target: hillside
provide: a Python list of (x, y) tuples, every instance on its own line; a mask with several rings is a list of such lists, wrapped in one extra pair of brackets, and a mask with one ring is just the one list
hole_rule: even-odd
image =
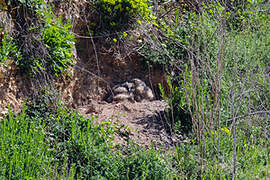
[(0, 170), (0, 179), (167, 179), (266, 179), (270, 178), (269, 139), (270, 111), (270, 18), (268, 1), (216, 1), (112, 0), (73, 0), (69, 1), (13, 0), (0, 0)]

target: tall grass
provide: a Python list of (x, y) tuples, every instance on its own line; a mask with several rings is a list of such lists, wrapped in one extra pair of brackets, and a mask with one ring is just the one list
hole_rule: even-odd
[[(163, 153), (157, 152), (152, 148), (147, 150), (130, 142), (125, 146), (117, 145), (112, 142), (115, 132), (115, 128), (108, 122), (104, 122), (100, 124), (93, 123), (98, 120), (94, 117), (86, 118), (74, 111), (59, 106), (53, 108), (50, 103), (46, 104), (41, 104), (48, 101), (42, 101), (43, 96), (40, 96), (41, 99), (26, 106), (20, 114), (15, 117), (11, 110), (8, 116), (3, 119), (0, 123), (0, 177), (10, 179), (167, 179), (173, 175), (172, 167), (169, 163), (169, 159), (165, 160), (162, 156)], [(47, 107), (48, 112), (43, 108)]]
[(39, 178), (47, 174), (47, 169), (50, 169), (50, 165), (52, 160), (52, 152), (49, 147), (49, 146), (45, 141), (44, 124), (38, 127), (29, 119), (25, 113), (25, 107), (21, 114), (15, 117), (14, 115), (10, 110), (8, 116), (4, 118), (0, 124), (0, 177), (10, 179), (20, 179), (35, 178)]
[[(174, 111), (180, 108), (185, 112), (189, 112), (193, 128), (193, 133), (191, 143), (178, 147), (175, 158), (178, 164), (180, 174), (187, 179), (258, 179), (269, 178), (269, 141), (270, 89), (270, 78), (267, 69), (269, 62), (269, 25), (269, 14), (263, 13), (266, 6), (260, 3), (248, 4), (238, 10), (246, 16), (241, 24), (232, 24), (240, 21), (232, 21), (231, 18), (239, 18), (239, 16), (231, 17), (231, 13), (223, 3), (215, 2), (206, 4), (202, 4), (201, 14), (188, 13), (186, 21), (186, 27), (190, 27), (189, 32), (189, 43), (183, 48), (187, 50), (187, 67), (182, 75), (172, 78), (174, 85), (170, 86), (172, 94), (167, 98), (172, 105)], [(174, 124), (174, 129), (183, 130), (178, 124), (185, 123), (183, 116), (178, 115), (171, 122), (179, 122)], [(181, 36), (169, 37), (178, 44), (181, 52), (183, 47)]]

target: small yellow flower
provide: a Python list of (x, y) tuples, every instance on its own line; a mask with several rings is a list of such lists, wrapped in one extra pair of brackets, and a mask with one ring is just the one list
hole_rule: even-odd
[(126, 37), (127, 37), (128, 34), (125, 32), (123, 32), (123, 36)]
[(156, 20), (158, 18), (156, 16), (152, 16), (151, 19)]
[(226, 133), (229, 134), (230, 132), (230, 130), (225, 127), (226, 128), (224, 128)]
[(107, 8), (107, 12), (110, 13), (112, 12), (111, 8)]
[(117, 39), (115, 38), (113, 38), (113, 42), (116, 43), (117, 41)]
[(222, 130), (220, 131), (226, 132), (228, 135), (230, 132), (230, 130), (225, 127), (220, 129)]
[(116, 26), (117, 24), (114, 22), (110, 22), (111, 27), (112, 26)]
[(141, 25), (143, 23), (139, 20), (137, 20), (137, 23)]

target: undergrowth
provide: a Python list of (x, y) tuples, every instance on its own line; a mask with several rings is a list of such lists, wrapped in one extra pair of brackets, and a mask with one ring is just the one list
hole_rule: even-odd
[(172, 176), (171, 168), (166, 160), (162, 157), (162, 153), (158, 153), (153, 149), (146, 150), (130, 142), (124, 147), (114, 144), (113, 140), (116, 128), (108, 122), (96, 123), (97, 117), (92, 117), (86, 118), (74, 111), (65, 108), (60, 104), (52, 104), (54, 98), (46, 95), (42, 95), (23, 108), (22, 112), (16, 116), (10, 110), (8, 116), (3, 119), (0, 123), (0, 169), (0, 177), (10, 179), (37, 179), (58, 178), (81, 179), (166, 179)]
[(13, 61), (15, 60), (13, 59), (20, 59), (20, 55), (17, 47), (12, 38), (13, 37), (8, 37), (6, 32), (0, 30), (0, 32), (2, 35), (1, 39), (0, 40), (0, 65), (6, 66)]
[[(260, 1), (245, 2), (243, 7), (237, 6), (236, 14), (232, 15), (225, 3), (214, 2), (202, 3), (201, 13), (189, 12), (183, 15), (184, 20), (179, 24), (179, 28), (175, 28), (173, 35), (163, 31), (163, 36), (171, 39), (170, 43), (174, 43), (180, 52), (184, 49), (186, 56), (182, 57), (187, 60), (178, 60), (178, 62), (185, 62), (185, 68), (181, 68), (173, 58), (168, 58), (173, 65), (177, 67), (177, 71), (171, 74), (168, 80), (169, 93), (165, 95), (165, 90), (161, 87), (162, 96), (168, 103), (170, 107), (167, 119), (175, 133), (186, 133), (187, 127), (191, 131), (189, 135), (190, 143), (181, 145), (177, 148), (176, 157), (180, 173), (184, 179), (260, 179), (269, 178), (269, 139), (269, 119), (270, 109), (269, 88), (270, 82), (268, 70), (269, 62), (269, 24), (268, 20), (269, 14), (265, 13), (267, 5)], [(190, 32), (188, 36), (180, 36), (183, 26)], [(168, 57), (168, 51), (158, 51)], [(168, 44), (167, 41), (161, 41)]]
[[(92, 116), (87, 118), (59, 103), (55, 95), (44, 91), (25, 105), (21, 113), (14, 115), (12, 111), (0, 121), (0, 177), (4, 179), (265, 179), (269, 178), (269, 116), (270, 112), (269, 65), (269, 14), (263, 1), (244, 1), (240, 4), (235, 1), (224, 3), (217, 1), (201, 3), (199, 11), (181, 12), (182, 5), (171, 10), (175, 13), (171, 16), (163, 15), (151, 22), (150, 3), (145, 1), (111, 0), (100, 0), (95, 2), (100, 11), (102, 18), (98, 28), (113, 32), (127, 28), (130, 18), (134, 20), (144, 19), (149, 23), (146, 30), (142, 27), (140, 40), (138, 53), (143, 56), (145, 62), (168, 66), (167, 70), (173, 70), (168, 79), (168, 93), (161, 87), (162, 95), (169, 105), (167, 120), (172, 132), (187, 135), (187, 140), (178, 144), (173, 152), (169, 153), (152, 148), (146, 149), (130, 142), (126, 145), (114, 144), (113, 138), (118, 129), (109, 122), (97, 123), (97, 117)], [(3, 65), (10, 57), (15, 59), (22, 70), (33, 74), (43, 71), (47, 71), (56, 76), (64, 72), (73, 63), (71, 50), (74, 38), (70, 31), (69, 22), (63, 23), (61, 19), (50, 15), (51, 10), (40, 1), (8, 1), (11, 6), (18, 7), (15, 13), (23, 15), (16, 17), (20, 25), (26, 24), (28, 28), (22, 29), (19, 25), (16, 30), (21, 30), (16, 38), (10, 39), (5, 36), (1, 39), (0, 54), (0, 61)], [(121, 32), (124, 38), (128, 35)]]
[[(149, 6), (151, 4), (145, 0), (134, 0), (136, 1), (130, 0), (98, 0), (93, 2), (93, 5), (98, 8), (98, 12), (101, 16), (101, 21), (99, 25), (102, 28), (98, 28), (103, 31), (116, 32), (120, 30), (122, 30), (129, 27), (136, 18), (149, 20), (150, 18), (150, 14), (151, 10)], [(139, 19), (137, 23), (140, 23)]]
[(14, 21), (14, 31), (11, 35), (13, 40), (12, 42), (12, 46), (6, 43), (6, 39), (2, 42), (9, 46), (4, 48), (6, 52), (5, 56), (11, 56), (11, 53), (7, 54), (8, 51), (21, 56), (14, 56), (14, 60), (18, 67), (19, 72), (22, 74), (26, 73), (29, 76), (35, 77), (39, 74), (45, 74), (49, 76), (58, 76), (61, 74), (66, 73), (68, 68), (74, 64), (73, 47), (75, 43), (74, 35), (70, 31), (71, 22), (63, 22), (61, 17), (56, 17), (52, 11), (51, 6), (45, 2), (38, 0), (25, 1), (14, 0), (6, 2), (6, 10), (13, 19)]

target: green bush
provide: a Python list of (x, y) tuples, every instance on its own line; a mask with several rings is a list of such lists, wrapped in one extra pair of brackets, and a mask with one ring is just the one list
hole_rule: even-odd
[[(182, 126), (181, 110), (190, 108), (189, 114), (193, 118), (192, 125), (195, 132), (189, 136), (191, 142), (178, 147), (175, 157), (179, 175), (185, 179), (232, 179), (234, 175), (238, 179), (268, 179), (267, 169), (269, 165), (269, 151), (267, 139), (269, 135), (267, 128), (269, 123), (269, 108), (270, 81), (267, 69), (269, 65), (269, 27), (270, 23), (265, 21), (270, 15), (263, 7), (251, 6), (241, 12), (249, 11), (251, 14), (243, 21), (243, 25), (236, 24), (229, 18), (228, 9), (215, 1), (202, 6), (200, 14), (190, 12), (184, 16), (189, 39), (186, 44), (182, 43), (188, 51), (186, 56), (188, 69), (184, 69), (171, 78), (172, 83), (168, 83), (170, 87), (170, 94), (165, 97), (170, 106), (173, 113), (174, 121), (173, 128), (181, 130)], [(177, 37), (177, 30), (174, 34), (169, 34), (172, 39), (181, 43), (181, 38)], [(232, 175), (235, 161), (236, 174)], [(183, 49), (179, 48), (179, 53)], [(236, 132), (234, 138), (234, 128)]]
[(158, 43), (153, 46), (152, 45), (154, 44), (148, 43), (146, 41), (146, 43), (140, 51), (140, 53), (143, 57), (143, 61), (146, 65), (151, 66), (151, 64), (154, 64), (164, 66), (167, 71), (169, 71), (170, 67), (174, 65), (175, 64), (177, 60), (182, 59), (186, 56), (186, 51), (178, 46), (173, 42), (170, 42), (172, 41), (165, 39), (161, 39), (162, 42), (163, 43), (159, 44)]
[(83, 117), (75, 112), (70, 112), (69, 110), (59, 109), (56, 116), (51, 116), (47, 121), (47, 129), (48, 139), (52, 142), (51, 146), (53, 146), (55, 163), (61, 172), (69, 171), (71, 166), (75, 171), (75, 177), (86, 179), (134, 179), (143, 177), (147, 179), (165, 179), (169, 174), (169, 168), (168, 166), (154, 150), (147, 151), (143, 149), (135, 148), (134, 147), (124, 151), (116, 149), (112, 144), (114, 129), (107, 121), (99, 125), (93, 125), (97, 119), (93, 117), (87, 119)]
[[(192, 88), (188, 87), (190, 84), (185, 85), (183, 78), (184, 77), (174, 80), (171, 80), (170, 77), (167, 77), (167, 82), (169, 86), (169, 95), (165, 94), (163, 87), (159, 84), (160, 91), (161, 89), (162, 98), (166, 100), (170, 108), (166, 110), (166, 114), (165, 118), (167, 122), (171, 125), (171, 129), (175, 132), (181, 134), (179, 133), (184, 133), (188, 134), (192, 132), (192, 121), (186, 100), (185, 88), (191, 89)], [(172, 82), (174, 81), (180, 81), (181, 84), (179, 84), (173, 85)], [(187, 81), (190, 81), (190, 73)]]
[(38, 0), (24, 1), (15, 0), (8, 3), (11, 8), (15, 8), (17, 10), (8, 12), (15, 14), (15, 27), (13, 36), (14, 42), (20, 51), (21, 57), (14, 60), (17, 64), (20, 72), (25, 73), (34, 77), (35, 75), (43, 73), (52, 76), (58, 76), (63, 73), (66, 73), (68, 68), (74, 64), (73, 47), (75, 43), (75, 39), (70, 30), (71, 24), (69, 21), (63, 22), (61, 17), (56, 17), (53, 13), (51, 6), (42, 1)]
[[(102, 27), (101, 26), (101, 31), (115, 31), (120, 30), (129, 26), (129, 22), (130, 22), (135, 18), (140, 16), (143, 19), (149, 20), (150, 18), (150, 13), (151, 11), (149, 6), (149, 2), (146, 0), (96, 0), (94, 3), (98, 10), (98, 12), (101, 16), (101, 20), (100, 24)], [(137, 22), (140, 23), (140, 21)]]
[(13, 59), (11, 60), (17, 59), (21, 59), (20, 54), (17, 47), (13, 41), (11, 37), (7, 37), (7, 33), (4, 33), (3, 37), (0, 43), (0, 65), (2, 65), (6, 66), (8, 64), (6, 64), (8, 60)]
[(46, 22), (45, 27), (41, 28), (41, 32), (42, 40), (47, 48), (48, 49), (49, 55), (46, 60), (46, 64), (45, 64), (44, 68), (48, 68), (48, 70), (52, 72), (55, 76), (57, 76), (62, 73), (74, 64), (73, 48), (75, 44), (75, 39), (73, 34), (71, 34), (70, 30), (71, 24), (69, 23), (64, 24), (61, 20), (61, 18), (55, 18), (54, 20), (52, 16), (46, 18)]
[(49, 146), (45, 141), (46, 135), (44, 132), (44, 124), (41, 124), (39, 128), (33, 122), (25, 113), (25, 106), (20, 115), (15, 117), (13, 113), (9, 110), (9, 115), (0, 122), (0, 178), (15, 179), (24, 179), (33, 178), (38, 179), (44, 176), (50, 168), (50, 164), (52, 160), (52, 152), (49, 147)]
[[(195, 144), (191, 142), (186, 144), (181, 145), (177, 147), (176, 152), (174, 157), (178, 168), (178, 173), (185, 179), (214, 179), (218, 178), (225, 179), (232, 179), (233, 153), (233, 139), (231, 131), (225, 127), (220, 129), (220, 134), (217, 129), (216, 131), (211, 131), (210, 134), (206, 134), (204, 146), (206, 152), (202, 159), (203, 165), (202, 173), (200, 168), (201, 164), (200, 158), (199, 154), (201, 153), (199, 147)], [(267, 168), (269, 161), (268, 155), (269, 151), (269, 147), (267, 147), (267, 139), (261, 137), (258, 128), (252, 127), (248, 130), (251, 134), (247, 136), (247, 131), (244, 129), (239, 129), (237, 136), (238, 141), (237, 148), (238, 165), (237, 166), (237, 178), (242, 179), (247, 179), (251, 178), (260, 179), (269, 178), (269, 174), (267, 174)], [(223, 149), (218, 153), (218, 146)], [(251, 140), (251, 138), (255, 140), (256, 138), (256, 141)]]
[(0, 165), (1, 169), (0, 173), (0, 177), (5, 178), (17, 179), (32, 178), (39, 179), (48, 178), (93, 179), (167, 179), (173, 175), (172, 168), (161, 152), (157, 152), (153, 149), (146, 150), (130, 142), (126, 147), (121, 145), (115, 146), (112, 142), (116, 128), (108, 122), (96, 123), (97, 117), (86, 118), (74, 111), (65, 108), (60, 104), (55, 103), (55, 97), (47, 91), (43, 91), (34, 101), (28, 103), (28, 108), (24, 107), (23, 112), (15, 117), (12, 113), (2, 121), (0, 123)]

